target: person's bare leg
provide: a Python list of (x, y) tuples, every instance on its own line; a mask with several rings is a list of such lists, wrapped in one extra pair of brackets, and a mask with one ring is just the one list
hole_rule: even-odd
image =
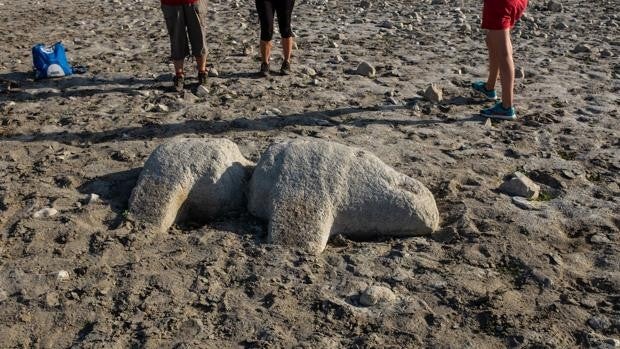
[(493, 30), (489, 32), (489, 42), (494, 51), (495, 51), (499, 66), (502, 89), (502, 103), (503, 107), (508, 108), (513, 106), (514, 98), (514, 82), (515, 78), (513, 57), (513, 53), (509, 29), (504, 30)]
[(272, 41), (262, 41), (261, 39), (260, 44), (260, 50), (262, 63), (269, 64), (271, 53), (272, 45)]
[(499, 65), (498, 58), (496, 53), (496, 49), (490, 45), (489, 31), (487, 31), (486, 42), (488, 50), (489, 58), (489, 75), (485, 86), (487, 90), (494, 90), (495, 88), (496, 82), (499, 76)]
[(207, 57), (206, 55), (203, 55), (199, 56), (195, 56), (197, 68), (198, 72), (204, 72), (206, 71)]
[(178, 75), (184, 75), (184, 60), (173, 60), (173, 64), (175, 69), (175, 74)]
[(288, 37), (290, 38), (282, 38), (282, 44), (284, 61), (286, 62), (290, 62), (291, 57), (294, 43), (294, 41), (293, 37)]

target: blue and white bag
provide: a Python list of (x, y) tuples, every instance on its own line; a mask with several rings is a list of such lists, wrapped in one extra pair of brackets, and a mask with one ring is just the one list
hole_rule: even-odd
[(37, 44), (32, 48), (33, 64), (36, 79), (51, 78), (73, 75), (73, 69), (67, 60), (64, 47), (60, 41), (52, 46), (46, 46), (43, 44)]

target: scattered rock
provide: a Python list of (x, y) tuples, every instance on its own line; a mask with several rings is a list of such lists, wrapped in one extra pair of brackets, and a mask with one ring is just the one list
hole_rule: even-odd
[(605, 346), (609, 349), (618, 348), (620, 348), (620, 339), (610, 338), (606, 338), (602, 340), (602, 342), (607, 345)]
[(369, 77), (373, 77), (376, 75), (376, 71), (374, 67), (370, 63), (363, 61), (357, 67), (355, 73), (358, 75)]
[(5, 290), (1, 289), (0, 290), (0, 304), (4, 303), (8, 298), (8, 294)]
[(534, 204), (534, 203), (523, 197), (517, 196), (513, 196), (512, 199), (513, 204), (514, 204), (518, 207), (525, 210), (538, 210), (539, 206)]
[(401, 104), (399, 100), (397, 98), (393, 97), (388, 97), (387, 100), (389, 104), (393, 105), (397, 105)]
[(196, 94), (199, 97), (205, 97), (209, 95), (209, 91), (207, 87), (203, 85), (200, 85), (197, 87)]
[(608, 328), (611, 327), (611, 322), (609, 318), (606, 316), (601, 314), (599, 315), (594, 316), (587, 320), (587, 323), (592, 329), (597, 330), (603, 330)]
[(486, 118), (485, 120), (484, 127), (489, 129), (493, 127), (492, 121), (491, 118)]
[(91, 204), (98, 202), (100, 200), (100, 196), (98, 194), (92, 193), (90, 194), (88, 194), (88, 195), (85, 202), (90, 205)]
[(244, 190), (253, 164), (243, 157), (235, 143), (225, 139), (177, 139), (159, 146), (153, 152), (145, 163), (137, 184), (133, 191), (129, 201), (129, 214), (134, 221), (143, 225), (147, 231), (164, 232), (177, 220), (189, 216), (199, 221), (242, 210), (245, 206)]
[(344, 63), (344, 58), (342, 56), (338, 55), (336, 55), (336, 56), (330, 59), (330, 63), (335, 64), (339, 64)]
[(603, 58), (608, 58), (613, 57), (613, 53), (609, 50), (607, 49), (603, 49), (600, 53), (600, 57)]
[(249, 211), (255, 216), (269, 221), (268, 238), (274, 243), (301, 248), (316, 254), (322, 252), (330, 235), (340, 233), (360, 237), (393, 235), (398, 236), (408, 236), (429, 234), (438, 228), (439, 216), (433, 195), (424, 185), (414, 179), (399, 173), (374, 156), (361, 149), (353, 148), (331, 142), (312, 140), (298, 140), (273, 145), (266, 150), (259, 162), (250, 181), (249, 200)]
[(390, 303), (396, 300), (396, 297), (392, 290), (386, 287), (380, 286), (370, 286), (361, 294), (360, 299), (360, 304), (367, 306), (372, 306), (377, 304), (386, 303)]
[(208, 70), (208, 77), (219, 77), (219, 73), (217, 69), (215, 68), (211, 68), (209, 69)]
[(500, 191), (511, 196), (517, 196), (529, 199), (537, 199), (540, 191), (540, 187), (525, 175), (519, 172), (515, 172), (513, 176), (508, 180), (503, 183), (499, 188)]
[(302, 73), (311, 77), (313, 77), (317, 75), (316, 71), (313, 68), (309, 67), (303, 67), (301, 71)]
[(58, 270), (56, 277), (58, 281), (68, 281), (70, 277), (68, 271), (64, 270), (60, 270), (59, 272)]
[(586, 44), (581, 43), (577, 45), (576, 45), (572, 52), (575, 53), (590, 53), (592, 52), (592, 48), (590, 46)]
[(605, 235), (600, 233), (596, 233), (598, 234), (594, 234), (590, 239), (590, 242), (593, 244), (607, 244), (611, 243), (611, 240)]
[(38, 211), (37, 211), (33, 214), (33, 218), (39, 219), (40, 218), (48, 218), (56, 215), (59, 212), (54, 208), (47, 207), (49, 208), (44, 208)]
[(380, 22), (378, 26), (382, 28), (391, 29), (395, 28), (394, 27), (394, 24), (389, 20), (385, 20), (381, 22)]
[(515, 78), (518, 79), (522, 79), (526, 77), (526, 76), (524, 68), (520, 67), (517, 67), (515, 70)]
[(552, 12), (563, 12), (563, 7), (562, 3), (554, 1), (549, 1), (547, 4), (547, 9)]
[(158, 104), (156, 108), (157, 111), (160, 112), (167, 112), (169, 111), (169, 107), (164, 104)]
[(443, 99), (443, 94), (442, 89), (438, 86), (434, 84), (430, 84), (426, 89), (424, 93), (424, 97), (429, 101), (433, 102), (434, 103), (438, 103), (442, 101)]

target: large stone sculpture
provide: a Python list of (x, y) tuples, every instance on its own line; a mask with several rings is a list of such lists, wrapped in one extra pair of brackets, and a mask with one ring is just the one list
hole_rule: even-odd
[(245, 190), (254, 164), (243, 157), (235, 143), (224, 139), (178, 139), (162, 145), (155, 149), (146, 162), (129, 201), (129, 212), (132, 219), (140, 226), (148, 231), (158, 233), (167, 231), (174, 222), (180, 219), (191, 218), (198, 221), (204, 221), (217, 216), (246, 210)]
[(269, 240), (274, 243), (298, 247), (315, 254), (323, 251), (330, 235), (339, 233), (361, 238), (387, 235), (398, 236), (408, 236), (429, 234), (438, 228), (439, 216), (435, 201), (430, 191), (418, 181), (396, 171), (374, 156), (362, 150), (330, 142), (301, 140), (272, 145), (264, 153), (252, 175), (248, 197), (250, 213), (269, 222), (268, 230)]

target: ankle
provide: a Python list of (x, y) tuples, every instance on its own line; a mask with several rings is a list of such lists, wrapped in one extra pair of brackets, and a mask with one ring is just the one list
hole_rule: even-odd
[(495, 90), (495, 86), (493, 85), (491, 85), (487, 82), (485, 85), (485, 89), (488, 91), (490, 91)]
[(512, 104), (507, 104), (504, 102), (502, 102), (501, 105), (504, 109), (509, 109), (513, 107)]
[(178, 77), (184, 77), (184, 75), (185, 75), (183, 71), (179, 71), (175, 72), (175, 75)]

